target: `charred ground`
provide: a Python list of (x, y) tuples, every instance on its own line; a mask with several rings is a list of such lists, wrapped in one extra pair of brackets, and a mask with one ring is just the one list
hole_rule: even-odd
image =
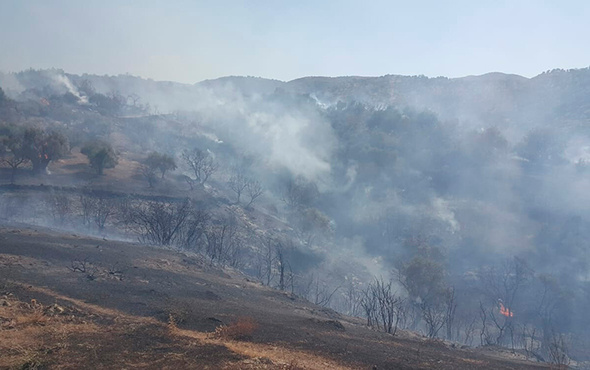
[[(1, 325), (0, 368), (76, 368), (90, 366), (101, 368), (117, 366), (159, 368), (187, 367), (241, 369), (304, 369), (349, 368), (353, 369), (432, 368), (448, 369), (465, 368), (542, 368), (546, 366), (521, 361), (504, 354), (489, 354), (479, 351), (455, 348), (449, 343), (428, 339), (405, 332), (395, 337), (366, 328), (362, 320), (341, 315), (329, 309), (314, 305), (296, 296), (264, 287), (234, 270), (224, 270), (212, 267), (200, 256), (172, 250), (57, 233), (42, 229), (20, 228), (1, 228), (0, 270), (2, 294), (0, 310)], [(245, 318), (255, 322), (255, 329), (236, 339), (215, 336), (215, 328), (232, 325)], [(81, 262), (85, 263), (84, 270), (72, 268)]]

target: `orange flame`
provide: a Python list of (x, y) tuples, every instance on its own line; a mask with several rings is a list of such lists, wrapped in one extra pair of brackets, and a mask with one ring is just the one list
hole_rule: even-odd
[(513, 317), (513, 312), (509, 309), (504, 306), (502, 302), (499, 302), (500, 310), (500, 314), (505, 316), (508, 317)]

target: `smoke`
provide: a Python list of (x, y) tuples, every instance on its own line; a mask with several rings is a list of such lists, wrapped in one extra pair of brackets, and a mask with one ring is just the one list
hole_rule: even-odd
[[(258, 150), (258, 154), (269, 154), (269, 162), (274, 168), (286, 167), (296, 176), (303, 176), (312, 180), (318, 180), (330, 173), (330, 157), (334, 139), (327, 124), (318, 117), (306, 117), (298, 116), (288, 113), (279, 116), (260, 113), (255, 113), (247, 117), (247, 125), (258, 143), (265, 143), (258, 148), (264, 148), (264, 153)], [(255, 148), (250, 147), (251, 152)]]
[(144, 80), (130, 76), (107, 77), (58, 75), (53, 82), (82, 100), (76, 85), (85, 79), (91, 81), (98, 92), (118, 91), (121, 95), (136, 94), (162, 114), (133, 117), (121, 124), (138, 153), (156, 150), (178, 155), (185, 148), (198, 147), (212, 154), (224, 170), (215, 180), (221, 194), (232, 167), (240, 166), (264, 185), (267, 211), (285, 222), (284, 229), (298, 229), (282, 199), (286, 184), (301, 177), (320, 192), (313, 202), (302, 206), (316, 209), (330, 221), (329, 230), (302, 248), (315, 263), (304, 263), (333, 283), (370, 280), (372, 276), (386, 276), (421, 251), (422, 243), (441, 252), (436, 262), (445, 266), (448, 278), (466, 285), (461, 279), (508, 258), (521, 257), (538, 274), (553, 274), (574, 289), (584, 289), (590, 263), (587, 242), (590, 237), (590, 140), (587, 130), (587, 103), (564, 107), (569, 98), (580, 94), (576, 86), (553, 88), (555, 81), (542, 77), (526, 79), (515, 76), (492, 75), (462, 79), (433, 79), (390, 76), (374, 79), (304, 79), (286, 83), (232, 78), (192, 85)]
[(74, 95), (78, 100), (79, 105), (80, 104), (88, 104), (88, 97), (84, 95), (82, 95), (79, 91), (72, 83), (68, 77), (62, 74), (56, 74), (54, 77), (55, 81), (59, 84), (63, 85), (67, 90), (70, 94)]
[(14, 74), (4, 73), (0, 71), (0, 87), (10, 96), (14, 97), (21, 93), (25, 88)]
[(182, 107), (189, 115), (196, 114), (199, 122), (198, 129), (205, 132), (216, 141), (230, 144), (237, 152), (247, 153), (263, 159), (265, 165), (271, 170), (277, 172), (284, 168), (288, 169), (293, 176), (302, 176), (321, 185), (327, 183), (331, 168), (331, 158), (335, 147), (336, 139), (329, 122), (321, 114), (312, 102), (297, 103), (296, 97), (288, 97), (284, 100), (273, 99), (273, 96), (252, 95), (247, 97), (230, 84), (226, 84), (220, 89), (199, 88), (196, 93), (200, 98), (193, 104)]
[(450, 231), (452, 233), (458, 232), (460, 229), (460, 223), (456, 220), (454, 212), (450, 207), (450, 202), (441, 198), (434, 198), (432, 202), (432, 206), (435, 217), (443, 222), (447, 223)]

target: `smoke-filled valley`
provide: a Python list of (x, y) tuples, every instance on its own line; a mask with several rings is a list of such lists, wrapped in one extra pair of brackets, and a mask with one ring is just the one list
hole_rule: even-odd
[[(250, 280), (349, 316), (362, 318), (364, 325), (397, 337), (402, 330), (471, 347), (506, 348), (526, 360), (568, 366), (590, 366), (590, 244), (590, 69), (552, 70), (532, 78), (497, 73), (459, 78), (390, 75), (379, 77), (307, 77), (287, 82), (250, 77), (227, 77), (193, 84), (155, 81), (129, 75), (109, 76), (71, 74), (55, 69), (0, 74), (0, 220), (5, 228), (41, 227), (65, 233), (171, 249), (202, 258), (205, 265), (244, 273)], [(78, 273), (89, 263), (82, 254), (69, 268)]]

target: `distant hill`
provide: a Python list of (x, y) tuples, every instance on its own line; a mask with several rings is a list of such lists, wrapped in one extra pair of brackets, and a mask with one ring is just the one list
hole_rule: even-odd
[(258, 77), (229, 76), (216, 79), (206, 80), (195, 84), (195, 86), (213, 89), (221, 89), (230, 87), (237, 89), (246, 95), (255, 94), (269, 94), (274, 92), (278, 88), (285, 88), (286, 83), (282, 81), (262, 78)]
[(0, 86), (10, 95), (15, 97), (24, 90), (51, 85), (58, 86), (54, 76), (61, 75), (68, 77), (75, 85), (86, 79), (100, 92), (118, 91), (124, 96), (135, 94), (163, 112), (189, 109), (194, 102), (204, 99), (202, 94), (227, 96), (228, 92), (241, 94), (245, 96), (271, 94), (279, 89), (288, 93), (309, 95), (326, 105), (355, 101), (378, 107), (391, 105), (433, 111), (443, 119), (456, 119), (486, 126), (490, 125), (507, 126), (516, 121), (521, 125), (545, 123), (550, 125), (556, 118), (587, 122), (590, 116), (590, 68), (569, 70), (553, 70), (531, 78), (510, 74), (496, 73), (458, 78), (389, 75), (378, 77), (304, 77), (287, 82), (256, 77), (229, 76), (200, 82), (193, 85), (173, 82), (157, 81), (129, 75), (108, 76), (70, 74), (60, 70), (25, 71), (14, 74), (0, 74)]

